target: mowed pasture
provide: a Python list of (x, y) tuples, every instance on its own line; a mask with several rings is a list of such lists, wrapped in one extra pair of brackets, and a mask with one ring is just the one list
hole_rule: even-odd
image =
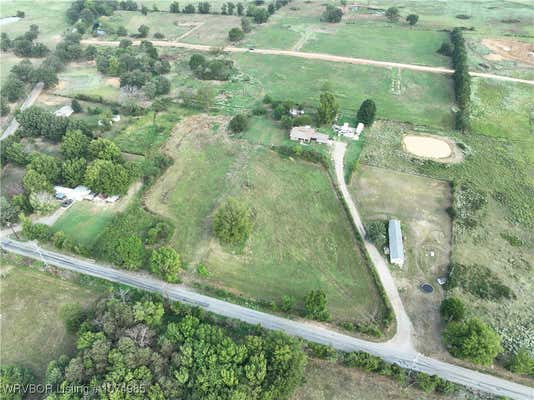
[[(379, 317), (383, 306), (343, 209), (335, 194), (327, 173), (322, 167), (301, 161), (281, 158), (278, 154), (263, 146), (255, 146), (246, 141), (228, 138), (224, 131), (227, 120), (219, 117), (198, 116), (185, 120), (175, 130), (164, 150), (176, 161), (146, 194), (145, 203), (149, 209), (172, 220), (177, 227), (172, 243), (182, 256), (188, 270), (186, 279), (199, 281), (195, 268), (202, 263), (210, 273), (207, 283), (211, 286), (220, 287), (250, 299), (279, 302), (283, 295), (292, 295), (301, 308), (303, 298), (310, 290), (321, 288), (327, 293), (330, 311), (335, 319), (350, 320)], [(253, 207), (255, 217), (254, 229), (243, 249), (222, 247), (212, 232), (212, 218), (215, 211), (230, 196), (238, 198)]]
[(58, 74), (59, 83), (52, 90), (53, 94), (68, 96), (74, 96), (80, 94), (95, 96), (102, 96), (105, 100), (117, 101), (120, 93), (120, 82), (119, 78), (113, 77), (106, 77), (97, 71), (94, 62), (83, 62), (81, 63), (72, 63), (65, 71)]
[(239, 69), (261, 85), (265, 93), (276, 99), (293, 101), (316, 106), (319, 102), (319, 97), (324, 87), (328, 86), (336, 96), (343, 112), (349, 115), (355, 115), (361, 103), (367, 98), (371, 98), (377, 103), (377, 118), (405, 121), (439, 127), (450, 127), (452, 123), (453, 92), (450, 77), (443, 75), (403, 70), (396, 68), (378, 68), (369, 66), (313, 60), (285, 56), (265, 55), (256, 55), (252, 53), (232, 54)]
[(301, 50), (311, 52), (332, 54), (336, 55), (385, 61), (445, 67), (450, 66), (450, 59), (436, 52), (444, 41), (448, 41), (448, 33), (431, 30), (412, 29), (403, 25), (371, 20), (372, 21), (358, 21), (353, 24), (347, 24), (327, 25), (327, 28), (312, 33), (310, 37), (305, 43)]
[(73, 283), (27, 267), (15, 266), (2, 262), (0, 269), (3, 276), (0, 280), (0, 287), (2, 302), (2, 322), (0, 326), (1, 339), (0, 354), (3, 365), (20, 365), (30, 368), (40, 383), (44, 377), (48, 363), (62, 355), (72, 353), (75, 349), (75, 337), (67, 333), (60, 315), (60, 310), (64, 305), (76, 303), (84, 307), (88, 307), (98, 298), (98, 293)]
[[(386, 169), (361, 165), (353, 177), (349, 189), (364, 219), (364, 224), (379, 220), (386, 221), (393, 218), (401, 220), (406, 260), (403, 268), (393, 267), (404, 304), (418, 333), (418, 338), (429, 338), (418, 341), (418, 345), (427, 353), (441, 350), (441, 344), (432, 338), (439, 337), (440, 326), (439, 307), (443, 296), (436, 283), (436, 277), (446, 275), (450, 259), (452, 240), (452, 229), (450, 217), (445, 210), (451, 205), (451, 195), (450, 186), (448, 182)], [(438, 289), (432, 294), (426, 294), (419, 290), (418, 286), (426, 281)]]

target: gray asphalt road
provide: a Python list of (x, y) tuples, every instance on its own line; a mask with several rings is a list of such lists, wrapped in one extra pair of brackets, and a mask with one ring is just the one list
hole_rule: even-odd
[[(44, 87), (44, 82), (38, 82), (34, 87), (22, 105), (20, 109), (23, 111), (28, 108), (32, 106), (41, 93)], [(14, 117), (9, 126), (5, 130), (0, 138), (0, 141), (6, 138), (15, 133), (19, 126), (19, 124)]]
[(1, 240), (1, 247), (6, 251), (43, 261), (54, 266), (161, 294), (169, 299), (201, 307), (214, 313), (253, 324), (258, 324), (268, 329), (280, 330), (294, 336), (318, 343), (330, 345), (342, 351), (365, 351), (378, 356), (389, 362), (396, 363), (404, 367), (436, 375), (457, 383), (487, 392), (520, 400), (534, 400), (534, 389), (495, 377), (429, 358), (414, 352), (400, 349), (394, 344), (369, 342), (342, 334), (308, 322), (285, 319), (206, 296), (179, 285), (171, 285), (147, 276), (117, 269), (42, 249), (33, 243), (23, 243), (11, 240)]

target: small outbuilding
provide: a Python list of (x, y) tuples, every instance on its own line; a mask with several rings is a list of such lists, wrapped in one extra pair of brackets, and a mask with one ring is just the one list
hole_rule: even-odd
[(65, 105), (54, 112), (54, 115), (60, 117), (68, 117), (73, 114), (73, 110), (71, 106), (69, 105)]
[(318, 132), (312, 127), (307, 125), (308, 126), (303, 126), (293, 127), (290, 132), (290, 140), (297, 141), (306, 143), (315, 142), (323, 144), (330, 144), (331, 142), (329, 136)]
[(400, 266), (398, 267), (403, 267), (405, 259), (404, 252), (401, 225), (400, 220), (393, 219), (389, 221), (388, 229), (389, 245), (389, 254), (391, 263)]

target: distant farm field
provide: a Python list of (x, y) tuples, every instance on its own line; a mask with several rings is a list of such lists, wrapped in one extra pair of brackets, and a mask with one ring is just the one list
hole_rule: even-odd
[(97, 297), (97, 293), (71, 282), (34, 270), (24, 267), (1, 264), (0, 268), (3, 276), (0, 280), (0, 286), (2, 309), (1, 338), (0, 355), (3, 365), (21, 365), (31, 369), (40, 382), (44, 377), (48, 363), (62, 355), (72, 353), (75, 349), (75, 338), (67, 333), (60, 317), (60, 309), (66, 304), (78, 303), (83, 307), (89, 306)]
[(420, 30), (385, 22), (375, 21), (367, 22), (359, 21), (354, 24), (340, 24), (321, 30), (320, 26), (311, 35), (304, 45), (301, 50), (310, 52), (325, 53), (358, 58), (364, 58), (387, 61), (436, 66), (449, 66), (450, 59), (439, 54), (437, 50), (444, 41), (448, 41), (448, 35), (444, 32)]
[(449, 76), (403, 70), (378, 68), (375, 67), (304, 59), (294, 57), (245, 54), (232, 55), (241, 71), (251, 77), (263, 87), (264, 92), (276, 99), (294, 101), (311, 105), (318, 104), (320, 93), (326, 83), (335, 94), (344, 112), (355, 114), (362, 101), (371, 97), (377, 104), (377, 113), (379, 118), (406, 121), (440, 127), (449, 127), (452, 123), (452, 88)]
[[(382, 308), (377, 292), (356, 242), (344, 211), (336, 197), (326, 172), (320, 166), (296, 160), (284, 159), (264, 146), (253, 146), (246, 142), (225, 137), (223, 119), (200, 116), (186, 120), (178, 126), (165, 149), (176, 161), (148, 192), (145, 202), (149, 209), (171, 219), (177, 227), (172, 244), (180, 252), (194, 278), (197, 265), (204, 264), (210, 273), (208, 283), (254, 299), (279, 301), (284, 294), (294, 296), (300, 306), (303, 298), (309, 290), (323, 288), (328, 295), (330, 312), (338, 319), (356, 319), (378, 317)], [(212, 234), (211, 221), (215, 209), (229, 196), (237, 197), (251, 206), (255, 213), (255, 228), (241, 252), (221, 246)]]

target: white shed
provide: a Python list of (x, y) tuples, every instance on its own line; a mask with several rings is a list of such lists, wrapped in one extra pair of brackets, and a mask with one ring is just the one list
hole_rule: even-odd
[(389, 221), (388, 231), (389, 241), (389, 248), (390, 262), (401, 267), (403, 266), (405, 260), (401, 227), (400, 220), (393, 219)]

